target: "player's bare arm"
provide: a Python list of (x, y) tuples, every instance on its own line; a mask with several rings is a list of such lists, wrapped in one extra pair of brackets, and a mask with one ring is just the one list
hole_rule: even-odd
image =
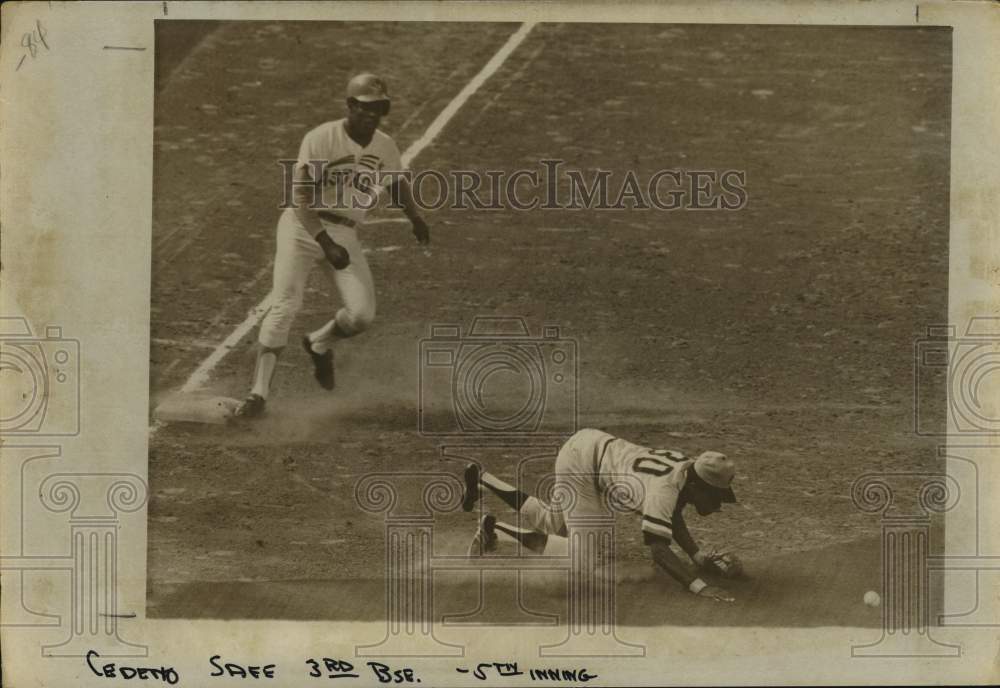
[(414, 201), (409, 183), (406, 177), (402, 176), (395, 180), (390, 187), (391, 200), (394, 206), (401, 207), (404, 213), (411, 222), (413, 233), (419, 243), (424, 244), (430, 243), (430, 234), (428, 226), (420, 214)]
[(336, 269), (345, 269), (350, 263), (348, 251), (335, 242), (324, 228), (316, 211), (311, 207), (312, 197), (308, 190), (314, 180), (307, 164), (300, 164), (295, 168), (293, 198), (295, 206), (295, 215), (306, 230), (319, 244), (328, 262)]
[(688, 555), (699, 570), (728, 578), (728, 579), (743, 577), (743, 564), (737, 555), (731, 552), (722, 552), (713, 548), (703, 549), (695, 542), (688, 529), (683, 517), (678, 511), (673, 518), (673, 532), (674, 540), (683, 551)]
[(717, 601), (730, 602), (734, 601), (734, 597), (723, 589), (716, 586), (709, 585), (693, 574), (685, 564), (679, 559), (670, 546), (670, 540), (647, 532), (645, 538), (653, 560), (657, 565), (694, 594)]
[[(734, 502), (735, 498), (730, 488), (722, 489), (716, 485), (712, 485), (699, 475), (696, 464), (688, 473), (688, 478), (681, 493), (677, 508), (672, 516), (674, 538), (678, 544), (690, 557), (700, 570), (729, 579), (744, 577), (744, 568), (741, 559), (734, 553), (715, 549), (703, 550), (697, 545), (687, 528), (682, 514), (683, 508), (690, 503), (702, 517), (719, 511), (724, 502)], [(710, 477), (712, 473), (709, 469), (720, 455), (714, 452), (707, 452), (702, 455), (712, 459), (701, 463), (703, 469)], [(726, 480), (718, 481), (719, 475), (714, 480), (720, 485)]]
[(314, 237), (319, 244), (328, 262), (336, 269), (340, 270), (348, 267), (350, 263), (350, 259), (348, 251), (342, 246), (334, 241), (330, 235), (325, 230), (321, 228), (320, 232)]
[(677, 544), (694, 562), (700, 566), (702, 562), (698, 559), (703, 559), (703, 555), (700, 551), (700, 547), (694, 540), (687, 527), (686, 522), (678, 510), (673, 517), (672, 522), (673, 539)]

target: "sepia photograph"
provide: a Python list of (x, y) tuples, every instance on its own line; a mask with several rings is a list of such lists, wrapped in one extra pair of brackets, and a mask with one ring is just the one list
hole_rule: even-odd
[(1000, 20), (993, 3), (896, 0), (885, 2), (442, 2), (250, 2), (6, 3), (2, 11), (0, 130), (0, 683), (13, 686), (210, 685), (419, 684), (439, 686), (996, 684), (998, 541), (992, 525), (1000, 412), (996, 121)]
[[(152, 616), (191, 618), (383, 619), (387, 613), (386, 581), (420, 576), (434, 600), (418, 611), (453, 624), (568, 622), (568, 520), (609, 512), (611, 546), (587, 554), (618, 588), (593, 592), (616, 603), (614, 623), (630, 625), (880, 626), (881, 523), (851, 491), (856, 478), (881, 471), (942, 471), (934, 440), (914, 425), (914, 350), (932, 327), (947, 323), (951, 35), (950, 28), (548, 23), (222, 22), (163, 21), (156, 24), (150, 391), (149, 605)], [(946, 420), (944, 376), (930, 365), (918, 369), (922, 430), (939, 433)], [(406, 534), (425, 548), (404, 572), (387, 570), (400, 553), (386, 520), (402, 515), (429, 519)], [(437, 480), (441, 504), (420, 501)], [(941, 548), (941, 531), (932, 529), (928, 547)]]

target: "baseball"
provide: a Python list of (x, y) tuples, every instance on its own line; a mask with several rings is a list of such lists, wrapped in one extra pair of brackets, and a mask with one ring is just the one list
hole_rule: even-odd
[(863, 600), (866, 605), (872, 607), (879, 607), (881, 602), (880, 595), (876, 592), (870, 590), (864, 594)]

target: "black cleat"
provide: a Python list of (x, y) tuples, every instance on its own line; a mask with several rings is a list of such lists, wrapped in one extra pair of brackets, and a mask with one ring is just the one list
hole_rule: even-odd
[(328, 390), (333, 390), (335, 386), (333, 351), (329, 348), (324, 354), (319, 354), (313, 351), (309, 337), (307, 335), (302, 338), (303, 347), (312, 360), (314, 367), (314, 377), (322, 388)]
[(256, 418), (263, 415), (266, 405), (266, 400), (258, 394), (252, 393), (234, 410), (234, 416), (238, 418)]
[(479, 484), (480, 476), (480, 470), (477, 464), (469, 464), (464, 472), (465, 492), (463, 496), (462, 507), (463, 511), (468, 512), (473, 509), (480, 496), (480, 488)]
[(496, 551), (498, 539), (495, 532), (496, 518), (491, 514), (487, 514), (480, 520), (480, 525), (471, 542), (468, 551), (468, 557), (476, 557)]

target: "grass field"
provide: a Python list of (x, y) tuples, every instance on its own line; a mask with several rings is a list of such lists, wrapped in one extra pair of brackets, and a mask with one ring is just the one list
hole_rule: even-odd
[[(159, 427), (150, 441), (149, 615), (190, 617), (379, 618), (378, 605), (305, 605), (294, 591), (311, 590), (310, 600), (382, 595), (383, 523), (355, 506), (354, 483), (371, 471), (460, 471), (461, 463), (443, 457), (439, 441), (417, 434), (418, 342), (434, 323), (468, 323), (478, 315), (521, 316), (535, 329), (554, 322), (579, 348), (580, 427), (593, 426), (651, 446), (727, 451), (738, 463), (738, 506), (690, 523), (698, 539), (745, 553), (755, 579), (737, 587), (738, 605), (708, 609), (662, 580), (644, 578), (619, 610), (620, 623), (869, 625), (880, 620), (858, 600), (879, 582), (878, 520), (851, 504), (850, 483), (866, 471), (940, 470), (934, 443), (913, 433), (913, 346), (929, 325), (947, 322), (951, 42), (947, 30), (751, 26), (540, 24), (415, 160), (414, 169), (512, 170), (554, 157), (577, 169), (633, 170), (642, 178), (664, 168), (746, 170), (748, 203), (742, 211), (439, 211), (427, 214), (434, 242), (428, 256), (416, 247), (405, 223), (389, 213), (363, 229), (378, 293), (378, 318), (372, 330), (337, 347), (338, 391), (329, 395), (314, 385), (307, 357), (295, 346), (282, 358), (268, 415), (252, 426)], [(514, 24), (170, 23), (158, 24), (155, 136), (151, 404), (175, 390), (268, 292), (281, 187), (278, 158), (294, 156), (306, 130), (342, 115), (342, 85), (357, 70), (380, 72), (390, 84), (394, 110), (383, 126), (405, 150), (517, 28)], [(210, 391), (240, 397), (248, 387), (255, 330), (211, 372)], [(338, 301), (317, 273), (291, 339), (331, 317)], [(447, 514), (436, 521), (435, 548), (461, 552), (476, 523), (468, 514)], [(618, 526), (621, 565), (645, 570), (638, 521), (622, 518)], [(472, 587), (458, 580), (444, 613), (476, 606)], [(482, 459), (497, 474), (513, 476), (516, 447)], [(538, 585), (530, 592), (557, 614), (560, 600)], [(546, 472), (536, 461), (523, 475), (529, 486)]]

